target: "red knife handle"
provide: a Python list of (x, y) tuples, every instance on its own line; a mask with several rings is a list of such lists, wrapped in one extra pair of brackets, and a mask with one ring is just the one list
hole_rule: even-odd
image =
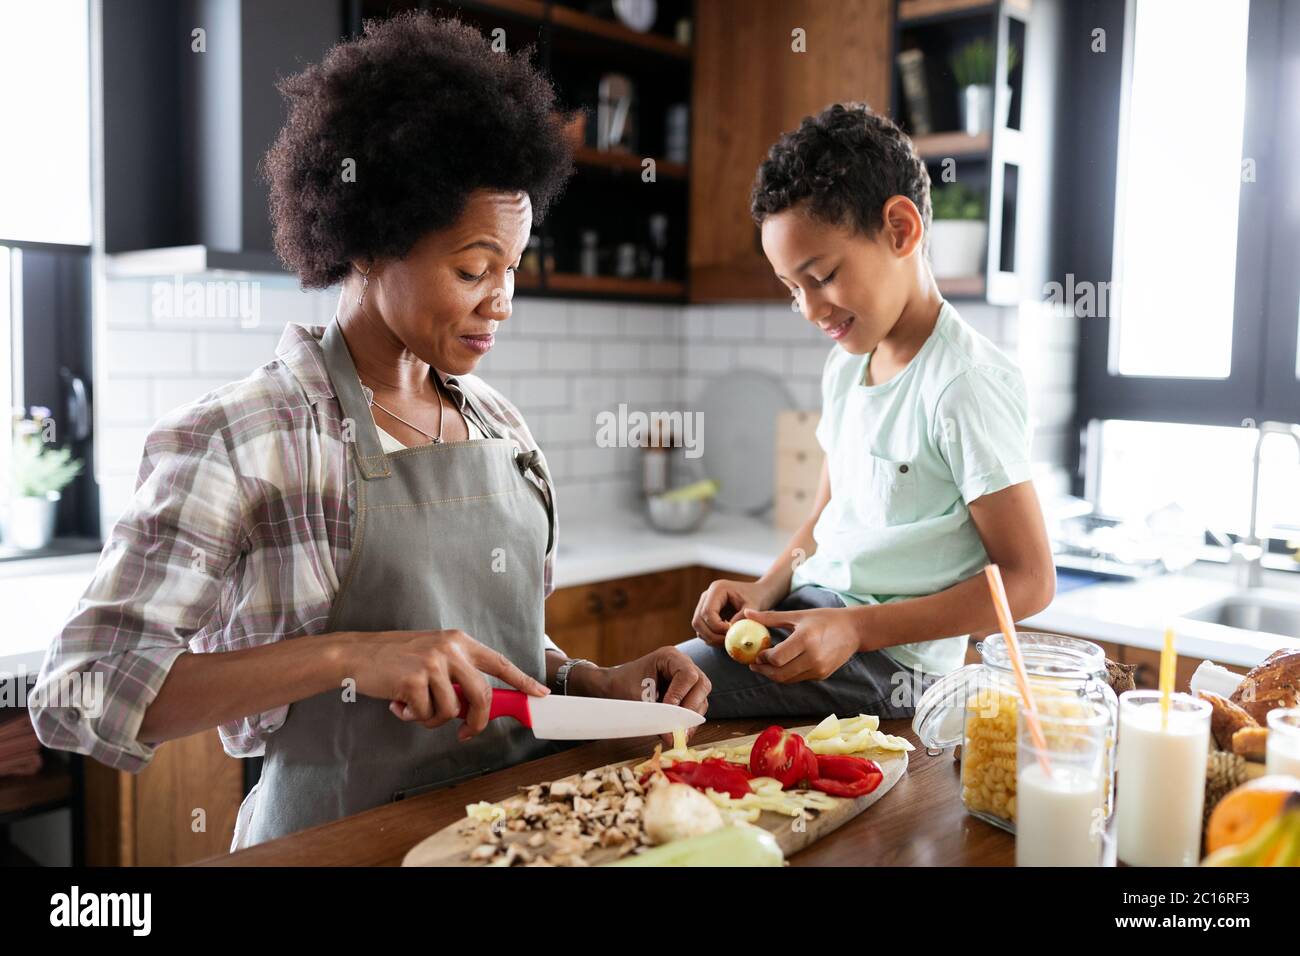
[[(502, 717), (512, 717), (526, 727), (532, 727), (527, 694), (517, 690), (491, 688), (492, 697), (488, 720), (492, 720)], [(469, 703), (460, 685), (453, 683), (453, 688), (460, 704), (458, 719), (466, 719), (469, 709)]]

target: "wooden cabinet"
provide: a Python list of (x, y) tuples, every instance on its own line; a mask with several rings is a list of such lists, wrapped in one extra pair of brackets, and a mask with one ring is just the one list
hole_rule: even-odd
[[(802, 118), (838, 101), (864, 100), (877, 109), (889, 109), (894, 4), (887, 0), (711, 0), (696, 5), (688, 260), (691, 302), (788, 299), (788, 294), (764, 257), (749, 211), (750, 188), (759, 164), (781, 133), (796, 126)], [(805, 53), (794, 50), (795, 31), (801, 29)]]
[(582, 657), (606, 667), (632, 660), (660, 647), (678, 644), (692, 637), (691, 619), (701, 594), (714, 579), (753, 580), (749, 577), (698, 566), (688, 567), (555, 590), (546, 603), (546, 633), (571, 657)]
[[(1160, 651), (1126, 646), (1120, 648), (1121, 661), (1126, 664), (1134, 664), (1138, 666), (1134, 674), (1135, 685), (1139, 689), (1157, 689), (1159, 685), (1159, 673)], [(1191, 678), (1204, 658), (1183, 656), (1177, 658), (1174, 689), (1183, 693), (1188, 690)], [(1248, 669), (1230, 665), (1222, 665), (1232, 672), (1244, 675)]]
[[(1138, 667), (1134, 673), (1136, 689), (1158, 689), (1160, 651), (1083, 638), (1100, 646), (1109, 660)], [(1177, 660), (1175, 680), (1175, 690), (1186, 693), (1192, 676), (1204, 658), (1179, 655)], [(966, 663), (978, 663), (981, 658), (975, 646), (976, 641), (972, 640), (969, 645), (966, 659)], [(1244, 675), (1248, 669), (1230, 665), (1222, 665), (1232, 672)], [(1065, 635), (1075, 637), (1079, 635)]]
[(228, 852), (243, 792), (243, 762), (224, 753), (216, 728), (160, 745), (150, 764), (137, 775), (117, 770), (89, 759), (85, 760), (85, 863), (92, 866), (178, 866)]

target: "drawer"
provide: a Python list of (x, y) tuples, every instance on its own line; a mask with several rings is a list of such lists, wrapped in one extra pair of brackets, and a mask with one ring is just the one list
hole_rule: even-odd
[(662, 610), (667, 607), (675, 607), (683, 602), (688, 574), (685, 568), (608, 581), (598, 585), (604, 614), (633, 615)]
[(809, 491), (815, 495), (820, 479), (824, 455), (819, 448), (814, 452), (802, 449), (792, 451), (778, 449), (776, 471), (776, 488), (780, 490), (784, 489)]
[(595, 623), (599, 620), (604, 604), (603, 598), (600, 592), (601, 585), (597, 584), (557, 589), (545, 601), (545, 621), (548, 633)]
[(774, 513), (774, 524), (778, 529), (792, 531), (796, 529), (808, 519), (815, 499), (815, 491), (795, 488), (788, 488), (777, 491)]
[(781, 413), (777, 416), (776, 445), (778, 453), (804, 451), (813, 454), (821, 454), (821, 449), (814, 432), (820, 419), (820, 413), (811, 411), (789, 410)]

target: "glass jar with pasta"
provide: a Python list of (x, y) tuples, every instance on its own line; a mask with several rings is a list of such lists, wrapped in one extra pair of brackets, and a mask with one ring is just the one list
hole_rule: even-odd
[[(961, 744), (962, 801), (969, 813), (1014, 833), (1016, 827), (1017, 717), (1021, 700), (1003, 636), (997, 633), (976, 644), (982, 659), (942, 678), (927, 690), (918, 703), (912, 729), (931, 752)], [(1108, 821), (1113, 809), (1114, 744), (1118, 702), (1107, 681), (1104, 651), (1095, 643), (1053, 634), (1018, 632), (1024, 662), (1038, 706), (1043, 712), (1065, 718), (1082, 709), (1080, 702), (1086, 700), (1104, 704), (1111, 715), (1106, 760), (1107, 792), (1105, 810)]]

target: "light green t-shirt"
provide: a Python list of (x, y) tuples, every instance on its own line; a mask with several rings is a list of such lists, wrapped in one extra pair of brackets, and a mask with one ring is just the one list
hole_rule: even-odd
[[(1028, 403), (1023, 377), (1018, 367), (944, 302), (932, 333), (909, 364), (889, 381), (878, 385), (863, 385), (869, 355), (853, 355), (834, 345), (823, 370), (823, 411), (816, 433), (829, 461), (832, 497), (814, 528), (817, 551), (794, 571), (792, 589), (809, 583), (837, 592), (849, 606), (880, 603), (939, 592), (979, 572), (989, 560), (967, 507), (970, 501), (1031, 478)], [(967, 641), (965, 635), (885, 648), (883, 652), (901, 666), (931, 674), (945, 674), (963, 665)]]

